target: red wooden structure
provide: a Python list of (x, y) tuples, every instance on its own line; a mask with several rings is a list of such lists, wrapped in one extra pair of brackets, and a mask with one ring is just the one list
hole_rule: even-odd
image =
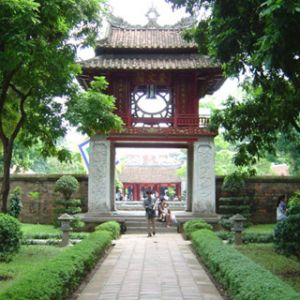
[(168, 147), (189, 148), (201, 136), (214, 137), (216, 133), (210, 131), (207, 127), (209, 120), (206, 116), (199, 116), (199, 99), (205, 95), (213, 93), (224, 82), (220, 65), (212, 62), (207, 56), (198, 54), (196, 43), (185, 41), (182, 37), (182, 30), (192, 25), (191, 20), (185, 19), (172, 26), (161, 26), (156, 22), (157, 12), (151, 8), (148, 14), (149, 22), (144, 26), (131, 25), (120, 19), (111, 16), (110, 24), (106, 37), (98, 42), (95, 50), (96, 56), (81, 63), (83, 72), (79, 79), (82, 86), (87, 87), (94, 76), (105, 75), (109, 83), (108, 93), (115, 96), (116, 100), (117, 114), (123, 119), (125, 126), (123, 132), (113, 132), (106, 138), (112, 142), (113, 148), (120, 147)]

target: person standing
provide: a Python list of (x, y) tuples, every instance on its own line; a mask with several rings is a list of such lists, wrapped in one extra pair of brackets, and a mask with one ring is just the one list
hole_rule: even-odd
[[(154, 236), (155, 234), (155, 202), (156, 202), (154, 197), (152, 197), (152, 192), (149, 190), (147, 190), (146, 193), (146, 197), (144, 200), (144, 206), (146, 214), (147, 222), (148, 233), (148, 237), (151, 237), (153, 233)], [(152, 227), (152, 232), (151, 230)]]
[(282, 221), (286, 219), (287, 217), (287, 199), (286, 195), (282, 195), (278, 197), (276, 212), (276, 217), (277, 221)]

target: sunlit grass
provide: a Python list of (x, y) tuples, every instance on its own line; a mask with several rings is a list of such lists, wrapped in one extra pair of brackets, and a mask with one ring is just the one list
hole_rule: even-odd
[(0, 290), (1, 292), (5, 289), (13, 284), (17, 280), (21, 278), (28, 273), (30, 273), (33, 269), (59, 254), (64, 249), (59, 247), (49, 246), (43, 246), (31, 245), (29, 246), (22, 246), (19, 253), (13, 257), (12, 261), (8, 263), (0, 263)]
[(23, 224), (22, 222), (21, 227), (21, 229), (24, 235), (28, 234), (32, 235), (35, 234), (59, 234), (61, 233), (60, 229), (56, 228), (52, 225), (36, 224)]
[(253, 225), (244, 230), (246, 231), (244, 232), (253, 233), (272, 233), (276, 225), (277, 224), (259, 224), (257, 225)]

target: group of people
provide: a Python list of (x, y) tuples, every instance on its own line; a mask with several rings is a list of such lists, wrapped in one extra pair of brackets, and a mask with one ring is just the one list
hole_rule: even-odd
[(147, 190), (146, 192), (146, 196), (143, 203), (145, 209), (148, 227), (148, 237), (150, 237), (156, 233), (155, 228), (156, 210), (157, 212), (158, 221), (165, 222), (167, 227), (171, 227), (172, 218), (171, 211), (168, 204), (164, 198), (165, 197), (158, 197), (157, 199), (151, 190)]

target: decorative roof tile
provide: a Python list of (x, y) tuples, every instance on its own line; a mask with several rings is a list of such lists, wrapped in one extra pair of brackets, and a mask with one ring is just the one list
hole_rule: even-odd
[(197, 54), (136, 54), (138, 55), (130, 54), (104, 54), (95, 57), (91, 59), (81, 62), (82, 67), (86, 69), (94, 69), (98, 68), (102, 70), (184, 70), (191, 69), (210, 68), (219, 67), (219, 65), (214, 63), (206, 56), (201, 55)]
[(97, 44), (97, 49), (197, 49), (197, 45), (193, 42), (187, 42), (182, 36), (182, 30), (177, 29), (151, 28), (121, 28), (112, 26), (108, 35), (105, 39), (101, 40)]

